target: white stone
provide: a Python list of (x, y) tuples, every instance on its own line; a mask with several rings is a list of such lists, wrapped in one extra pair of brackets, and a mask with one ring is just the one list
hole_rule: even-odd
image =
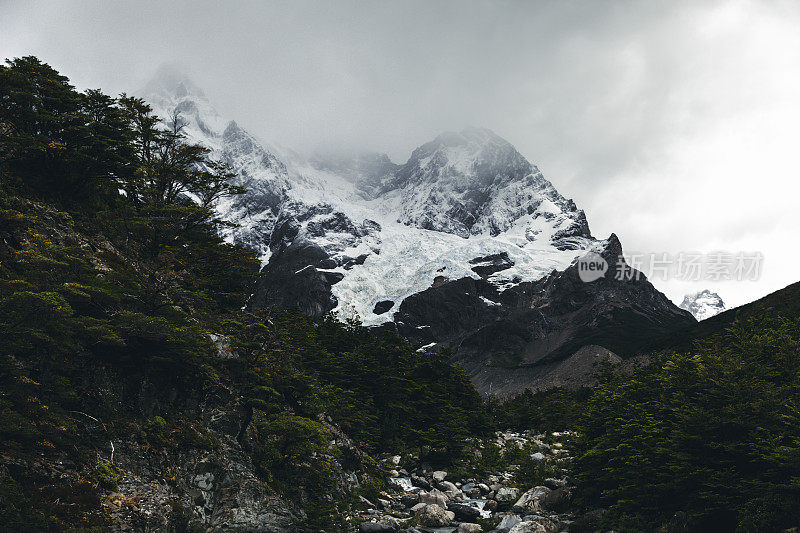
[(448, 498), (447, 495), (437, 489), (433, 489), (429, 492), (420, 492), (419, 497), (419, 502), (426, 504), (435, 504), (445, 508), (447, 503)]
[(519, 489), (510, 487), (502, 487), (496, 491), (494, 499), (495, 499), (499, 502), (510, 502), (517, 499), (519, 496)]
[(452, 518), (448, 517), (447, 511), (437, 504), (429, 504), (416, 511), (414, 515), (418, 518), (421, 525), (431, 527), (439, 527), (448, 525)]
[(542, 486), (537, 486), (524, 493), (516, 503), (512, 507), (513, 511), (522, 514), (526, 514), (539, 512), (543, 510), (543, 504), (546, 497), (552, 491), (548, 487)]
[(521, 522), (510, 529), (508, 533), (547, 533), (547, 529), (542, 525), (536, 522)]

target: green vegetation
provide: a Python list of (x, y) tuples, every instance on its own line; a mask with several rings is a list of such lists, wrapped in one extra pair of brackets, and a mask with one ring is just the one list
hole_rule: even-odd
[[(212, 206), (217, 198), (243, 192), (229, 183), (230, 169), (207, 159), (205, 148), (184, 143), (179, 115), (162, 122), (143, 101), (125, 96), (116, 100), (97, 91), (77, 92), (59, 72), (28, 56), (0, 66), (0, 391), (0, 524), (16, 532), (101, 527), (107, 524), (99, 501), (119, 484), (119, 468), (111, 459), (111, 440), (131, 442), (144, 451), (176, 454), (220, 448), (220, 438), (199, 422), (199, 404), (225, 398), (240, 431), (234, 436), (252, 460), (263, 483), (303, 506), (309, 514), (308, 529), (335, 529), (336, 515), (353, 495), (343, 493), (336, 465), (381, 474), (367, 455), (331, 447), (332, 431), (341, 427), (366, 453), (413, 451), (432, 461), (446, 462), (458, 459), (466, 436), (486, 434), (491, 428), (489, 413), (465, 374), (447, 364), (443, 356), (418, 353), (395, 335), (376, 336), (356, 324), (341, 324), (330, 318), (315, 321), (289, 311), (242, 310), (257, 272), (257, 260), (244, 248), (222, 242)], [(70, 474), (53, 480), (53, 465), (67, 459)], [(187, 525), (186, 510), (175, 501), (175, 522)], [(374, 476), (363, 479), (365, 490), (375, 486)]]
[(800, 320), (766, 313), (735, 322), (722, 333), (698, 343), (692, 353), (662, 356), (628, 374), (606, 374), (588, 401), (587, 412), (579, 428), (580, 438), (576, 471), (585, 502), (609, 508), (607, 521), (627, 530), (644, 530), (667, 522), (678, 510), (686, 513), (692, 531), (777, 531), (800, 524), (800, 356)]
[(585, 412), (586, 399), (592, 394), (589, 387), (576, 390), (557, 388), (535, 393), (528, 388), (521, 394), (502, 403), (493, 405), (494, 418), (498, 427), (520, 430), (532, 429), (539, 431), (549, 431), (571, 429), (577, 425)]

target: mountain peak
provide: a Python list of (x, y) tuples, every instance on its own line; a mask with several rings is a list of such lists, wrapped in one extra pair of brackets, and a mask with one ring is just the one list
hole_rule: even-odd
[(686, 295), (679, 307), (692, 313), (698, 321), (713, 317), (726, 309), (724, 302), (718, 294), (707, 289), (695, 293)]

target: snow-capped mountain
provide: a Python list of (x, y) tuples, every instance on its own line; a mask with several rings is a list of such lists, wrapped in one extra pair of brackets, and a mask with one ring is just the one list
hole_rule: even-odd
[[(222, 119), (199, 88), (173, 71), (164, 70), (145, 88), (144, 95), (160, 116), (168, 118), (178, 111), (189, 140), (211, 148), (211, 156), (231, 164), (247, 194), (218, 205), (222, 217), (239, 225), (225, 236), (258, 250), (266, 267), (275, 253), (293, 257), (292, 266), (313, 257), (319, 264), (309, 262), (330, 284), (330, 297), (307, 307), (312, 313), (334, 310), (344, 318), (358, 318), (369, 326), (390, 320), (393, 312), (375, 313), (378, 302), (391, 302), (395, 310), (405, 297), (430, 287), (437, 278), (481, 277), (475, 259), (499, 254), (508, 259), (505, 267), (486, 275), (498, 288), (538, 279), (554, 270), (563, 270), (578, 256), (599, 244), (591, 235), (583, 212), (556, 191), (550, 182), (509, 143), (487, 129), (470, 128), (458, 133), (445, 133), (416, 149), (404, 165), (395, 165), (383, 154), (370, 154), (348, 160), (316, 157), (305, 160), (294, 154), (276, 155), (279, 151), (240, 128), (235, 122)], [(296, 257), (301, 246), (304, 257)]]
[(603, 280), (584, 285), (574, 274), (576, 260), (590, 251), (605, 257), (615, 266), (622, 247), (614, 235), (603, 241), (592, 237), (584, 214), (573, 201), (560, 195), (550, 182), (508, 142), (487, 129), (473, 128), (443, 134), (415, 149), (406, 163), (396, 165), (384, 154), (364, 154), (353, 157), (315, 155), (307, 158), (259, 140), (232, 121), (223, 120), (196, 86), (179, 74), (166, 69), (141, 93), (165, 119), (179, 112), (189, 141), (209, 147), (211, 157), (229, 163), (248, 193), (216, 205), (221, 217), (239, 226), (225, 231), (225, 238), (258, 251), (263, 267), (250, 306), (298, 308), (313, 317), (332, 311), (342, 319), (358, 318), (365, 325), (391, 328), (425, 349), (451, 348), (482, 390), (513, 392), (525, 386), (526, 380), (510, 379), (494, 358), (525, 366), (571, 356), (588, 343), (628, 352), (635, 343), (694, 321), (689, 314), (678, 309), (646, 280), (617, 281), (611, 269)]
[(710, 318), (726, 310), (724, 302), (718, 294), (707, 289), (695, 293), (686, 295), (679, 307), (692, 313), (695, 318), (700, 321)]

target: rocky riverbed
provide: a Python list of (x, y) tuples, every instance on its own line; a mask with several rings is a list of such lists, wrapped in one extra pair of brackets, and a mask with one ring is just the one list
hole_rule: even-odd
[(413, 456), (393, 456), (383, 460), (390, 470), (389, 490), (381, 491), (374, 501), (360, 497), (361, 511), (348, 518), (359, 533), (401, 531), (412, 533), (472, 533), (479, 532), (512, 533), (555, 533), (567, 530), (575, 518), (569, 508), (574, 488), (566, 472), (570, 453), (562, 441), (570, 434), (558, 432), (543, 434), (527, 433), (497, 432), (496, 445), (506, 453), (515, 453), (529, 464), (539, 462), (541, 467), (537, 471), (559, 473), (541, 480), (541, 484), (521, 487), (520, 464), (510, 464), (500, 471), (477, 477), (470, 477), (465, 474), (432, 469)]

